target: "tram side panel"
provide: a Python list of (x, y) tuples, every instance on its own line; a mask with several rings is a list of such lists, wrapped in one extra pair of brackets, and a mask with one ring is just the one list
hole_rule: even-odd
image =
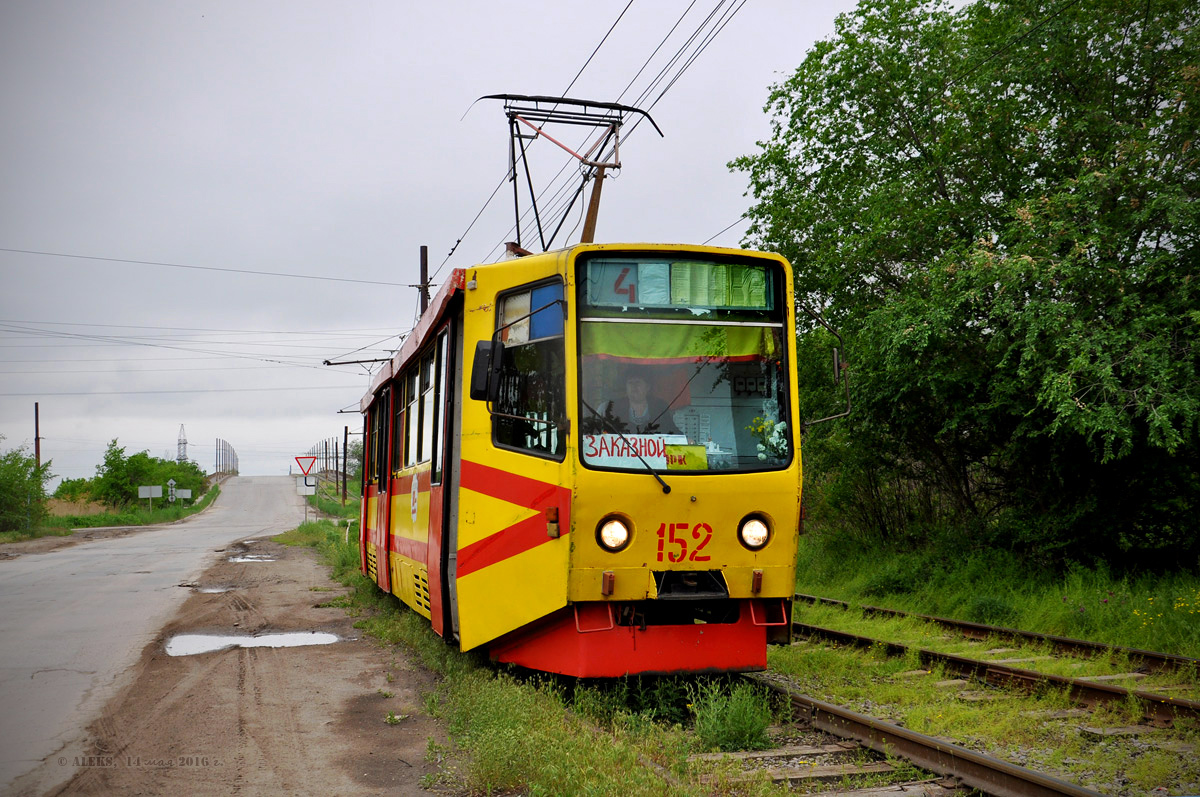
[(391, 592), (417, 613), (430, 620), (438, 633), (443, 633), (443, 593), (440, 567), (444, 529), (444, 500), (447, 442), (447, 413), (448, 327), (443, 323), (406, 364), (390, 385), (393, 398), (391, 448), (391, 471), (388, 494), (387, 534), (383, 541), (386, 549)]
[(390, 432), (389, 417), (391, 413), (390, 390), (384, 390), (374, 400), (368, 410), (366, 418), (366, 438), (364, 448), (363, 510), (360, 526), (360, 542), (362, 571), (383, 589), (390, 591), (390, 576), (386, 529), (390, 451), (389, 444)]

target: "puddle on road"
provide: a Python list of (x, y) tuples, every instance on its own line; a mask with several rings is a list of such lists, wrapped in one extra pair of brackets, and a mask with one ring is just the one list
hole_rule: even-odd
[(218, 594), (232, 591), (234, 588), (230, 586), (221, 586), (219, 587), (210, 587), (196, 588), (196, 591), (203, 594)]
[(252, 562), (273, 562), (277, 560), (273, 557), (265, 554), (243, 554), (237, 556), (229, 557), (228, 561), (237, 563)]
[(292, 647), (330, 644), (340, 640), (335, 634), (324, 632), (292, 632), (257, 636), (198, 634), (181, 634), (171, 638), (165, 646), (166, 653), (171, 656), (185, 656), (217, 651), (235, 647)]

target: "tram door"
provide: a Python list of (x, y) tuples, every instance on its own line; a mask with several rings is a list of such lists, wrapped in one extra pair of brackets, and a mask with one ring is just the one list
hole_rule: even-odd
[(449, 325), (445, 326), (437, 336), (431, 359), (432, 383), (426, 395), (431, 399), (423, 409), (432, 428), (429, 478), (430, 482), (427, 561), (428, 587), (431, 604), (431, 621), (433, 628), (439, 635), (446, 636), (445, 622), (446, 616), (445, 567), (447, 528), (447, 462), (448, 440), (454, 427), (446, 412), (450, 401), (447, 388), (452, 363), (448, 349)]
[(447, 625), (441, 632), (444, 638), (457, 641), (459, 637), (459, 623), (457, 589), (457, 564), (459, 509), (458, 490), (461, 479), (461, 457), (462, 397), (464, 393), (464, 343), (463, 320), (460, 312), (450, 330), (451, 335), (445, 346), (446, 355), (444, 359), (448, 385), (444, 395), (445, 441), (444, 504), (445, 516), (440, 554), (441, 597), (444, 603), (443, 616)]
[(376, 564), (374, 576), (377, 584), (386, 591), (391, 591), (390, 574), (390, 493), (393, 427), (392, 392), (390, 386), (381, 392), (376, 402), (375, 415), (378, 433), (372, 448), (375, 457), (372, 478), (377, 488), (372, 539), (375, 549)]

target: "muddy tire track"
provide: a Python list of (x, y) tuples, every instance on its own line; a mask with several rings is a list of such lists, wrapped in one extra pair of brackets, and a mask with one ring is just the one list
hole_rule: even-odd
[[(435, 686), (432, 675), (410, 662), (403, 650), (362, 639), (342, 610), (318, 605), (339, 594), (311, 552), (259, 540), (253, 551), (275, 557), (275, 562), (218, 562), (196, 585), (178, 615), (144, 651), (131, 684), (112, 700), (101, 719), (88, 728), (90, 758), (56, 794), (171, 793), (210, 795), (280, 793), (341, 794), (428, 794), (421, 786), (423, 776), (436, 774), (436, 765), (424, 761), (430, 740), (445, 744), (444, 730), (423, 712), (421, 695)], [(321, 646), (281, 648), (235, 648), (188, 656), (167, 656), (163, 645), (176, 633), (253, 634), (325, 630), (344, 640)], [(389, 711), (408, 717), (395, 726), (384, 722)], [(229, 592), (201, 593), (199, 587), (233, 587)]]

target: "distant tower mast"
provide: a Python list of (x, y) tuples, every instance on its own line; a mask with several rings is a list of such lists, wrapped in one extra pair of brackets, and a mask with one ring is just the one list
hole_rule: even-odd
[(177, 462), (182, 463), (187, 462), (187, 442), (183, 424), (181, 424), (179, 432), (177, 448)]

